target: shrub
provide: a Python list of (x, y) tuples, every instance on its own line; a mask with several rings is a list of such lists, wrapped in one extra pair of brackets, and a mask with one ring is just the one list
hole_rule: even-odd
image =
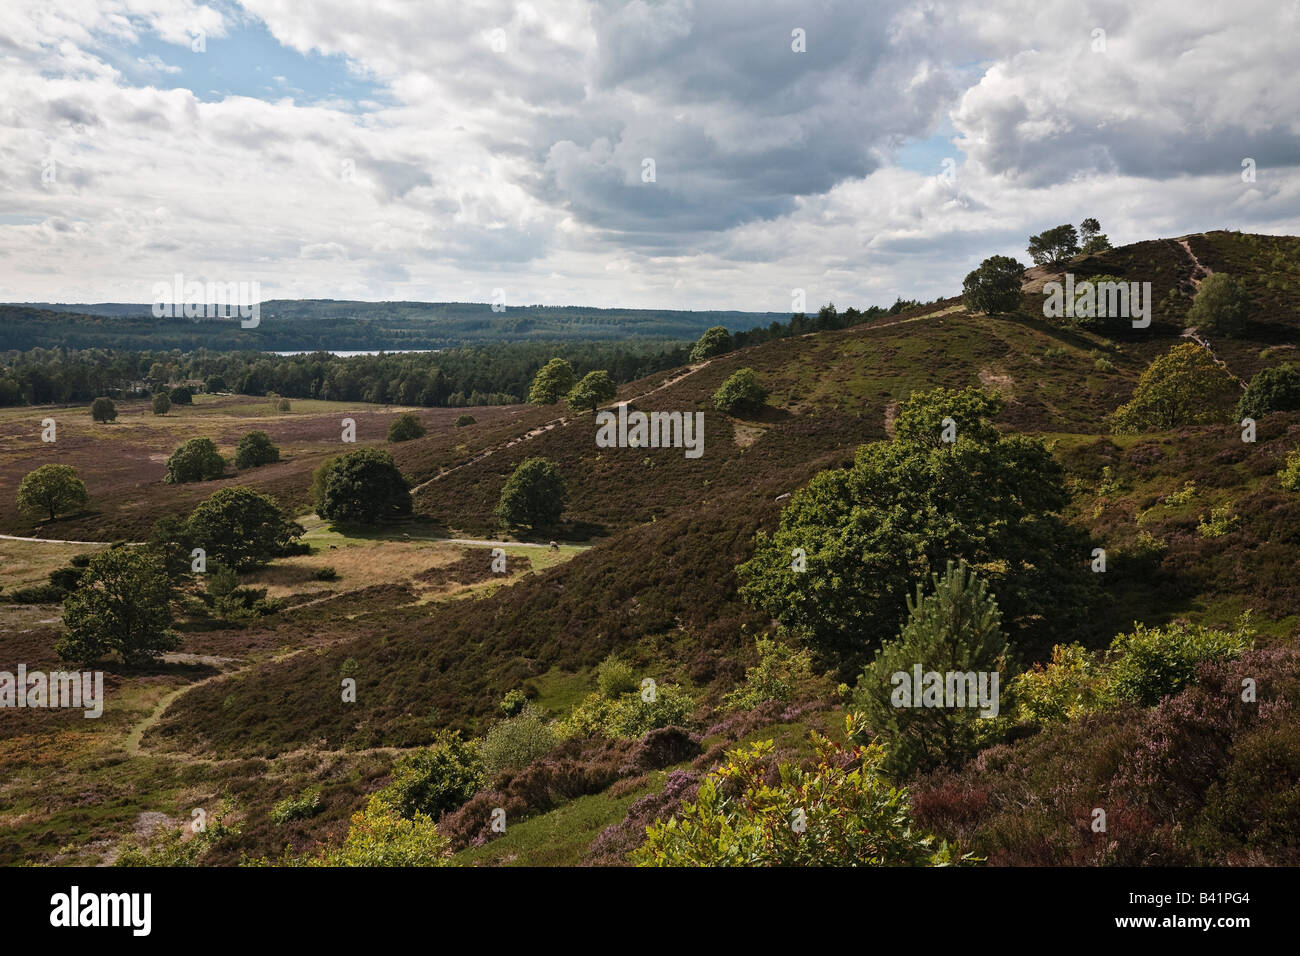
[(173, 404), (167, 394), (161, 392), (153, 396), (152, 403), (152, 412), (156, 415), (166, 415)]
[(397, 467), (390, 453), (378, 449), (362, 448), (325, 462), (318, 471), (313, 486), (317, 493), (316, 510), (321, 517), (334, 521), (375, 523), (382, 519), (411, 514), (412, 506), (408, 483)]
[(1049, 664), (1035, 664), (1032, 669), (1015, 676), (1009, 684), (1010, 697), (1015, 701), (1015, 718), (1041, 725), (1074, 719), (1105, 706), (1107, 701), (1106, 674), (1101, 662), (1080, 644), (1055, 645)]
[(1248, 417), (1259, 418), (1270, 413), (1300, 410), (1300, 370), (1289, 365), (1263, 369), (1253, 377), (1237, 405), (1236, 416), (1238, 420)]
[(9, 600), (15, 604), (51, 604), (58, 603), (63, 600), (68, 591), (52, 583), (43, 583), (15, 589), (9, 595)]
[(575, 374), (569, 362), (560, 358), (553, 358), (538, 371), (531, 386), (528, 399), (530, 404), (545, 405), (554, 404), (569, 393), (574, 387), (576, 380)]
[(632, 665), (615, 654), (610, 654), (597, 668), (597, 685), (599, 693), (608, 698), (615, 698), (638, 689), (639, 683)]
[(455, 421), (455, 427), (465, 427), (471, 425), (476, 424), (476, 420), (473, 415), (464, 414), (457, 417)]
[(714, 326), (705, 331), (693, 347), (689, 355), (689, 362), (700, 362), (715, 356), (731, 351), (732, 343), (730, 332), (724, 326)]
[(30, 513), (48, 514), (49, 520), (53, 521), (59, 513), (82, 507), (88, 502), (87, 490), (74, 468), (67, 465), (47, 464), (30, 471), (19, 483), (16, 499), (19, 508)]
[(648, 688), (610, 698), (599, 693), (591, 694), (558, 724), (557, 731), (563, 737), (602, 735), (611, 738), (639, 739), (653, 729), (686, 724), (695, 708), (695, 701), (677, 685), (656, 685), (652, 695)]
[(221, 477), (225, 468), (225, 461), (210, 438), (203, 437), (190, 439), (182, 444), (167, 461), (166, 483), (185, 483), (209, 480)]
[(1165, 627), (1149, 628), (1138, 622), (1133, 632), (1116, 636), (1111, 645), (1112, 661), (1109, 666), (1107, 693), (1119, 700), (1150, 706), (1180, 691), (1194, 679), (1198, 665), (1232, 660), (1253, 645), (1253, 632), (1246, 614), (1230, 632), (1180, 621)]
[(557, 742), (555, 731), (532, 707), (526, 705), (521, 712), (498, 722), (490, 728), (481, 745), (480, 749), (487, 774), (493, 777), (505, 770), (519, 770), (552, 750)]
[[(932, 575), (933, 593), (927, 594), (918, 583), (915, 600), (908, 598), (909, 619), (896, 640), (882, 645), (862, 676), (854, 699), (872, 728), (888, 744), (885, 765), (899, 776), (943, 766), (957, 766), (986, 743), (998, 712), (1000, 687), (1009, 676), (1009, 647), (1001, 626), (1001, 613), (985, 582), (972, 574), (967, 564), (949, 562), (944, 576)], [(962, 693), (955, 706), (946, 705), (946, 673), (987, 673), (992, 713), (982, 711), (982, 702), (965, 696), (975, 689), (960, 681), (953, 691)], [(923, 675), (936, 671), (945, 683), (934, 706), (912, 699), (913, 673), (918, 664)], [(999, 686), (992, 685), (993, 673), (998, 675)]]
[(1286, 458), (1284, 466), (1278, 473), (1279, 480), (1282, 488), (1287, 491), (1300, 492), (1300, 447), (1291, 451)]
[(281, 398), (276, 403), (277, 410), (281, 412), (287, 412), (291, 411), (291, 403), (289, 399), (285, 398)]
[(530, 526), (534, 528), (555, 525), (561, 517), (567, 496), (565, 482), (556, 464), (547, 458), (533, 457), (521, 462), (507, 480), (501, 494), (496, 513), (498, 518), (508, 527)]
[(235, 466), (240, 469), (256, 467), (280, 461), (279, 449), (264, 431), (254, 431), (243, 436), (236, 449)]
[(1187, 316), (1188, 324), (1208, 333), (1231, 337), (1243, 334), (1252, 308), (1249, 293), (1244, 282), (1225, 273), (1217, 272), (1202, 280)]
[(499, 708), (506, 717), (513, 717), (522, 712), (528, 704), (528, 697), (523, 691), (515, 689), (507, 693), (499, 703)]
[(352, 815), (348, 833), (340, 847), (322, 851), (320, 856), (311, 860), (309, 865), (329, 867), (396, 867), (452, 865), (449, 852), (450, 841), (441, 835), (430, 816), (419, 812), (408, 818), (402, 815), (377, 796), (371, 798), (365, 809)]
[(92, 402), (91, 409), (91, 413), (93, 421), (98, 422), (107, 422), (115, 420), (117, 416), (115, 405), (112, 400), (106, 397), (98, 397)]
[(767, 701), (790, 702), (798, 688), (812, 680), (811, 655), (805, 650), (797, 650), (773, 638), (758, 636), (756, 640), (758, 664), (747, 669), (744, 683), (724, 697), (723, 705), (730, 709), (747, 710)]
[(963, 303), (969, 311), (996, 314), (1016, 311), (1020, 305), (1021, 281), (1026, 267), (1014, 259), (1006, 256), (993, 256), (984, 260), (978, 268), (967, 275), (963, 283)]
[(169, 396), (171, 403), (178, 405), (191, 405), (193, 402), (193, 389), (188, 386), (178, 386), (170, 391)]
[[(639, 866), (839, 866), (934, 865), (962, 862), (949, 847), (919, 833), (912, 824), (907, 790), (894, 787), (880, 773), (885, 752), (877, 744), (865, 747), (840, 745), (814, 733), (817, 761), (809, 770), (792, 763), (780, 764), (778, 784), (768, 785), (767, 765), (775, 748), (769, 739), (730, 752), (726, 763), (705, 777), (694, 802), (685, 803), (670, 821), (649, 825), (644, 844), (632, 853), (632, 859)], [(850, 736), (855, 732), (851, 717), (848, 723)]]
[(124, 841), (112, 865), (116, 867), (168, 867), (193, 866), (216, 845), (239, 832), (239, 827), (228, 822), (234, 811), (234, 805), (224, 798), (213, 813), (209, 815), (204, 828), (195, 834), (188, 825), (166, 829), (152, 839), (149, 845), (142, 847)]
[(567, 401), (574, 412), (593, 411), (601, 404), (609, 401), (614, 398), (617, 392), (616, 386), (606, 370), (598, 370), (587, 373), (568, 393)]
[(713, 403), (715, 408), (728, 414), (761, 412), (766, 403), (768, 393), (759, 382), (754, 369), (742, 368), (731, 375), (713, 395)]
[(391, 443), (397, 443), (420, 438), (425, 434), (426, 430), (418, 418), (413, 413), (403, 413), (393, 420), (387, 434), (387, 441)]
[(340, 576), (334, 567), (330, 566), (325, 566), (315, 570), (311, 576), (313, 580), (330, 582), (338, 580)]
[(1233, 513), (1231, 503), (1212, 507), (1209, 522), (1202, 514), (1196, 530), (1198, 535), (1209, 538), (1220, 537), (1228, 533), (1240, 523), (1240, 517)]
[(209, 565), (206, 583), (206, 592), (216, 601), (227, 597), (233, 593), (238, 586), (238, 578), (236, 573), (232, 568), (215, 561)]
[(278, 826), (294, 820), (307, 819), (316, 815), (321, 810), (319, 792), (319, 788), (309, 787), (301, 792), (298, 796), (287, 798), (276, 803), (270, 812), (270, 820)]
[(434, 743), (400, 759), (394, 767), (391, 782), (380, 794), (403, 818), (412, 819), (421, 814), (434, 818), (463, 804), (484, 784), (484, 763), (478, 742), (462, 740), (457, 732), (444, 731), (439, 733)]

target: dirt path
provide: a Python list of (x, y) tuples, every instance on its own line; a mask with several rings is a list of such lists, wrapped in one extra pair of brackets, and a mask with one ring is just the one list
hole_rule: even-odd
[[(498, 452), (512, 447), (558, 427), (565, 427), (572, 423), (572, 419), (561, 417), (547, 422), (530, 430), (523, 435), (497, 445), (466, 461), (445, 470), (412, 488), (411, 492), (414, 496), (432, 484), (460, 470), (483, 460)], [(687, 367), (685, 371), (640, 394), (606, 405), (605, 409), (613, 409), (623, 404), (644, 399), (674, 385), (710, 364), (711, 359)]]
[(1212, 270), (1202, 264), (1191, 249), (1189, 241), (1190, 236), (1177, 241), (1192, 262), (1193, 268), (1190, 281), (1194, 289), (1198, 289), (1204, 279), (1212, 274)]
[[(113, 542), (54, 539), (31, 537), (24, 537), (0, 534), (0, 540), (6, 540), (35, 543), (77, 545), (107, 545)], [(130, 545), (142, 545), (147, 542), (125, 542)]]

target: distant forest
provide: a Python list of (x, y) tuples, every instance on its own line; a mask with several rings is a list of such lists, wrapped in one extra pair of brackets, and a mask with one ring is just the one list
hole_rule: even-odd
[(115, 348), (137, 350), (264, 350), (269, 351), (438, 349), (512, 342), (569, 342), (623, 341), (633, 338), (680, 341), (695, 340), (706, 328), (722, 325), (732, 332), (785, 319), (786, 313), (606, 309), (574, 307), (510, 306), (498, 313), (487, 303), (358, 302), (326, 300), (269, 300), (261, 304), (258, 326), (246, 330), (234, 319), (154, 318), (149, 304), (58, 305), (54, 304), (0, 305), (0, 349), (67, 348)]
[[(323, 351), (287, 357), (253, 350), (225, 351), (205, 347), (195, 351), (112, 348), (41, 348), (0, 352), (0, 406), (85, 402), (99, 396), (145, 395), (169, 385), (194, 382), (208, 391), (260, 396), (273, 392), (282, 397), (446, 407), (505, 404), (523, 401), (537, 370), (554, 356), (568, 360), (578, 376), (597, 369), (606, 369), (618, 384), (687, 364), (692, 341), (633, 339), (619, 342), (597, 341), (515, 342), (431, 352), (338, 357)], [(737, 349), (772, 339), (856, 325), (921, 303), (899, 299), (891, 308), (848, 309), (841, 313), (829, 304), (815, 315), (795, 314), (792, 319), (733, 333), (729, 347)]]

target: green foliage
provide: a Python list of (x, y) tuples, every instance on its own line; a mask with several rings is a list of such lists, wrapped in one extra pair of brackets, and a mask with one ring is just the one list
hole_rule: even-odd
[(276, 403), (276, 409), (281, 412), (289, 412), (291, 409), (291, 403), (289, 399), (285, 398), (281, 398)]
[(387, 442), (396, 443), (421, 438), (427, 431), (416, 415), (410, 413), (402, 413), (391, 424), (387, 434)]
[(1279, 471), (1278, 475), (1281, 486), (1285, 491), (1300, 492), (1300, 448), (1292, 450), (1288, 455), (1283, 468)]
[(573, 369), (569, 362), (561, 358), (553, 358), (539, 370), (531, 385), (528, 400), (530, 404), (545, 405), (554, 404), (567, 395), (574, 387), (576, 379)]
[[(842, 679), (852, 675), (868, 660), (871, 648), (897, 631), (906, 612), (906, 598), (913, 586), (954, 559), (965, 559), (998, 595), (1001, 609), (1022, 639), (1042, 644), (1092, 599), (1097, 584), (1079, 570), (1080, 556), (1088, 554), (1086, 538), (1058, 516), (1069, 500), (1061, 468), (1041, 441), (1021, 435), (1002, 436), (982, 417), (997, 407), (992, 395), (934, 392), (914, 395), (898, 411), (895, 440), (861, 446), (852, 469), (824, 471), (791, 497), (775, 532), (757, 534), (753, 558), (738, 567), (744, 597), (776, 618), (811, 647), (819, 666), (838, 668)], [(957, 422), (957, 442), (941, 445), (939, 420), (945, 413)], [(798, 571), (791, 554), (806, 553), (806, 570)]]
[(186, 441), (172, 454), (167, 463), (166, 483), (184, 483), (208, 480), (221, 477), (225, 468), (225, 461), (210, 438), (198, 437)]
[(687, 724), (696, 706), (694, 699), (677, 685), (657, 684), (652, 693), (649, 687), (612, 697), (597, 693), (591, 694), (557, 725), (557, 731), (562, 738), (601, 736), (612, 738), (639, 739), (651, 730), (666, 726)]
[(1254, 631), (1247, 612), (1232, 630), (1216, 629), (1179, 621), (1166, 627), (1149, 628), (1137, 622), (1133, 632), (1119, 635), (1112, 641), (1110, 652), (1113, 659), (1109, 666), (1107, 693), (1116, 699), (1151, 707), (1165, 697), (1175, 694), (1193, 681), (1199, 665), (1231, 660), (1253, 646)]
[(1082, 245), (1081, 252), (1085, 255), (1091, 255), (1111, 249), (1111, 245), (1107, 237), (1099, 231), (1101, 227), (1098, 219), (1089, 217), (1080, 222), (1079, 235)]
[(222, 841), (239, 833), (239, 825), (227, 822), (234, 812), (234, 806), (231, 801), (223, 799), (214, 812), (209, 814), (204, 826), (196, 832), (190, 824), (167, 828), (153, 837), (144, 848), (124, 840), (113, 863), (114, 867), (167, 867), (196, 866), (206, 853)]
[[(776, 785), (767, 784), (767, 772), (774, 748), (772, 740), (762, 741), (729, 752), (727, 762), (706, 777), (694, 802), (688, 802), (669, 820), (648, 825), (644, 844), (630, 856), (638, 866), (918, 866), (971, 862), (958, 857), (948, 846), (918, 832), (912, 823), (907, 790), (893, 787), (880, 773), (884, 754), (881, 746), (843, 746), (814, 733), (817, 760), (808, 770), (795, 763), (781, 763)], [(856, 733), (852, 718), (847, 722), (850, 738)]]
[(193, 389), (188, 386), (179, 386), (170, 390), (169, 397), (172, 404), (181, 405), (193, 405)]
[(231, 568), (219, 562), (212, 562), (208, 567), (206, 582), (206, 591), (215, 601), (219, 601), (233, 593), (238, 586), (238, 578), (236, 572)]
[(1224, 504), (1211, 508), (1210, 519), (1207, 521), (1204, 515), (1200, 516), (1199, 523), (1196, 530), (1198, 535), (1209, 538), (1215, 538), (1220, 537), (1228, 533), (1240, 523), (1240, 517), (1233, 512), (1231, 504)]
[(156, 415), (166, 415), (170, 410), (172, 403), (167, 394), (161, 392), (153, 396), (152, 403), (152, 412)]
[(715, 408), (727, 414), (754, 413), (761, 412), (766, 403), (768, 394), (760, 383), (754, 369), (742, 368), (731, 375), (713, 395), (713, 404)]
[(1245, 331), (1252, 308), (1249, 292), (1244, 282), (1225, 273), (1217, 272), (1202, 280), (1187, 316), (1187, 323), (1205, 333), (1232, 337), (1241, 335)]
[(484, 761), (477, 741), (464, 741), (457, 732), (441, 731), (433, 744), (401, 758), (393, 768), (392, 781), (379, 795), (404, 818), (411, 820), (423, 815), (434, 818), (465, 803), (484, 783)]
[(613, 399), (617, 391), (616, 386), (606, 370), (591, 371), (581, 379), (568, 394), (567, 401), (574, 412), (589, 410), (594, 411), (600, 405)]
[(340, 576), (334, 567), (330, 566), (324, 566), (313, 571), (311, 576), (313, 580), (329, 582), (339, 580)]
[(690, 362), (700, 362), (715, 356), (731, 351), (733, 347), (731, 334), (724, 326), (713, 326), (704, 332), (691, 350), (689, 357)]
[(93, 556), (82, 576), (79, 588), (67, 596), (64, 602), (63, 622), (67, 632), (54, 646), (61, 659), (93, 663), (109, 653), (118, 653), (127, 664), (146, 663), (181, 644), (180, 636), (170, 630), (173, 619), (171, 609), (172, 583), (160, 554), (137, 548), (112, 548)]
[(260, 430), (248, 433), (242, 437), (236, 449), (235, 466), (240, 469), (257, 467), (279, 461), (279, 450), (266, 433)]
[(471, 415), (465, 414), (457, 417), (454, 424), (458, 428), (476, 424), (476, 419)]
[(1037, 664), (1013, 678), (1009, 685), (1009, 696), (1015, 703), (1014, 713), (1017, 720), (1042, 725), (1074, 719), (1104, 707), (1109, 702), (1107, 672), (1102, 663), (1080, 644), (1055, 645), (1049, 664)]
[(115, 420), (117, 416), (115, 404), (112, 400), (106, 397), (99, 397), (94, 399), (91, 406), (91, 413), (93, 421), (98, 422), (107, 422)]
[(212, 394), (228, 391), (228, 386), (224, 377), (220, 375), (214, 375), (209, 377), (205, 381), (204, 388), (207, 393)]
[(1055, 265), (1079, 253), (1078, 233), (1073, 225), (1063, 224), (1030, 237), (1027, 249), (1035, 265)]
[(348, 833), (341, 846), (323, 851), (320, 856), (309, 861), (310, 866), (339, 867), (403, 867), (452, 865), (449, 840), (439, 834), (432, 818), (423, 812), (417, 812), (409, 818), (400, 814), (378, 795), (371, 798), (365, 809), (352, 815)]
[(519, 713), (494, 724), (485, 735), (480, 748), (485, 768), (489, 779), (504, 770), (519, 770), (552, 750), (559, 740), (554, 729), (532, 706), (525, 705)]
[[(918, 583), (915, 600), (908, 598), (909, 618), (896, 640), (884, 643), (860, 678), (855, 700), (872, 729), (888, 744), (883, 766), (898, 776), (960, 765), (989, 739), (1002, 688), (1009, 677), (1009, 646), (1001, 625), (1001, 613), (985, 582), (972, 574), (966, 563), (949, 563), (943, 576), (932, 575), (933, 593), (926, 594)], [(982, 714), (977, 701), (968, 696), (978, 688), (961, 684), (964, 706), (921, 706), (912, 693), (914, 668), (919, 665), (922, 673), (997, 673), (1000, 681), (996, 690), (988, 678), (992, 713)]]
[(776, 639), (759, 635), (756, 639), (758, 665), (746, 669), (745, 682), (724, 697), (723, 706), (730, 709), (750, 709), (768, 701), (790, 702), (798, 689), (813, 680), (811, 656), (807, 651), (794, 648)]
[(983, 312), (991, 315), (1016, 311), (1020, 306), (1021, 284), (1025, 267), (1013, 258), (997, 255), (985, 259), (977, 269), (970, 272), (964, 279), (962, 301), (966, 308), (973, 312)]
[(528, 698), (524, 691), (516, 689), (507, 693), (499, 703), (499, 708), (506, 717), (512, 717), (522, 712), (528, 702)]
[(557, 465), (547, 458), (531, 457), (521, 462), (507, 480), (502, 490), (497, 509), (497, 517), (508, 527), (545, 527), (557, 524), (562, 514), (568, 496), (565, 483)]
[(244, 487), (220, 489), (195, 508), (187, 522), (187, 533), (196, 546), (204, 548), (210, 560), (214, 559), (238, 571), (250, 570), (266, 563), (272, 558), (283, 553), (303, 532), (303, 528), (286, 517), (273, 499)]
[(1186, 342), (1176, 346), (1164, 355), (1157, 357), (1142, 374), (1130, 401), (1116, 410), (1112, 419), (1112, 430), (1119, 434), (1153, 430), (1165, 430), (1188, 425), (1208, 424), (1227, 421), (1234, 403), (1240, 393), (1238, 380), (1224, 367), (1216, 362), (1208, 350), (1196, 343)]
[(87, 503), (88, 498), (85, 486), (72, 466), (53, 464), (47, 464), (38, 467), (24, 476), (19, 485), (16, 498), (18, 507), (27, 512), (47, 515), (52, 522), (59, 513), (82, 507)]
[(603, 696), (612, 699), (638, 689), (639, 683), (636, 673), (632, 665), (612, 652), (597, 668), (597, 685), (599, 693)]
[(289, 797), (277, 802), (269, 813), (272, 822), (278, 826), (298, 819), (308, 819), (318, 814), (321, 810), (319, 788), (310, 786), (295, 797)]
[(389, 452), (372, 448), (361, 448), (330, 460), (318, 470), (313, 486), (316, 493), (316, 510), (320, 516), (332, 521), (374, 523), (382, 519), (411, 514), (412, 504), (408, 483), (397, 467)]
[(1238, 420), (1248, 417), (1257, 419), (1270, 413), (1300, 410), (1300, 370), (1290, 365), (1265, 368), (1253, 377), (1237, 405), (1236, 416)]

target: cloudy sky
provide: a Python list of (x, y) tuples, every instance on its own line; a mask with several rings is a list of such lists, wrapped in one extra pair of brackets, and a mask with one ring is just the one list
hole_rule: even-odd
[[(150, 301), (154, 284), (178, 274), (202, 281), (259, 281), (264, 297), (487, 301), (501, 288), (506, 303), (790, 311), (792, 288), (805, 288), (810, 308), (831, 299), (841, 307), (954, 294), (967, 271), (994, 252), (1024, 259), (1027, 234), (1094, 215), (1115, 244), (1216, 228), (1300, 235), (1300, 122), (1294, 70), (1300, 47), (1300, 2), (1152, 0), (1131, 4), (1085, 0), (918, 2), (702, 0), (485, 0), (4, 0), (0, 7), (0, 301)], [(1254, 182), (1242, 181), (1245, 159), (1254, 160)]]

